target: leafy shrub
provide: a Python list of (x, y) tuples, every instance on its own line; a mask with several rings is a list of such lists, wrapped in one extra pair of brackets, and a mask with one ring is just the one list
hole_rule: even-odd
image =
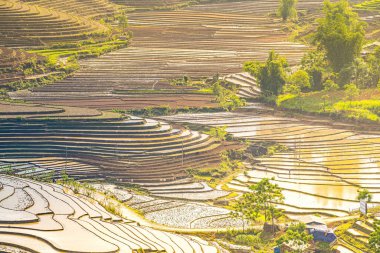
[(265, 96), (272, 95), (278, 95), (282, 90), (283, 85), (286, 83), (287, 75), (286, 71), (288, 67), (287, 59), (272, 51), (271, 51), (266, 62), (250, 61), (244, 63), (244, 70), (251, 73), (257, 80), (263, 93)]
[(34, 72), (32, 68), (28, 68), (24, 70), (23, 73), (25, 76), (32, 75)]
[(219, 127), (214, 127), (210, 128), (210, 130), (205, 133), (213, 137), (218, 139), (218, 140), (222, 141), (226, 140), (228, 133), (226, 130), (227, 127), (225, 126), (223, 126)]

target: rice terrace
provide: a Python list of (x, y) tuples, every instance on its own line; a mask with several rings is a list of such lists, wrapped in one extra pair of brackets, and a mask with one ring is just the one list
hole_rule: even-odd
[(0, 252), (19, 253), (77, 252), (164, 253), (287, 253), (380, 253), (380, 0), (53, 0), (0, 0)]

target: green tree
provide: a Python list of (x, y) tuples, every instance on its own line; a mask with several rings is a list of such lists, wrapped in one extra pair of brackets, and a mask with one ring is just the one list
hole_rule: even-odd
[(314, 50), (304, 55), (301, 61), (301, 68), (307, 72), (311, 78), (311, 85), (314, 90), (320, 90), (324, 87), (322, 85), (326, 76), (328, 72), (328, 66), (325, 52), (322, 50)]
[(330, 96), (329, 92), (331, 91), (335, 91), (339, 89), (339, 85), (334, 82), (333, 80), (329, 79), (323, 83), (323, 91), (326, 93), (322, 95), (323, 102), (322, 106), (324, 107), (322, 108), (325, 113), (327, 105), (327, 100), (331, 99), (330, 98)]
[(260, 212), (264, 214), (265, 221), (271, 221), (273, 228), (274, 226), (274, 220), (281, 216), (282, 214), (281, 210), (277, 208), (276, 204), (283, 203), (284, 197), (281, 190), (277, 184), (272, 184), (268, 178), (265, 178), (255, 184), (250, 186), (249, 189), (252, 190), (251, 196), (253, 201), (255, 201), (255, 205), (259, 208)]
[(225, 141), (227, 137), (228, 133), (226, 130), (228, 128), (225, 126), (222, 126), (218, 127), (212, 127), (205, 133), (220, 140), (221, 141)]
[(380, 251), (380, 221), (378, 220), (377, 219), (374, 223), (374, 232), (371, 233), (369, 239), (369, 248), (375, 253), (379, 253)]
[(304, 252), (304, 247), (310, 243), (313, 239), (313, 236), (309, 234), (306, 230), (306, 228), (305, 224), (301, 223), (296, 223), (298, 224), (293, 224), (287, 229), (285, 234), (278, 240), (277, 241), (277, 245), (280, 245), (285, 242), (286, 243), (290, 243), (294, 246), (295, 250), (291, 252), (297, 253), (301, 253)]
[(318, 45), (326, 51), (326, 55), (334, 70), (338, 72), (346, 65), (351, 64), (356, 57), (360, 54), (364, 42), (365, 28), (365, 23), (359, 20), (358, 14), (354, 12), (350, 6), (348, 0), (341, 0), (335, 3), (331, 3), (329, 0), (325, 0), (323, 10), (325, 17), (318, 20), (319, 25), (315, 37), (315, 41), (320, 44)]
[(371, 79), (369, 83), (368, 87), (376, 87), (380, 82), (380, 46), (377, 46), (372, 53), (368, 54), (366, 58), (366, 62), (368, 63), (370, 71)]
[(371, 203), (372, 198), (372, 194), (366, 189), (359, 189), (358, 191), (357, 200), (363, 200), (369, 203), (370, 201)]
[(255, 222), (260, 215), (260, 210), (256, 204), (258, 201), (257, 196), (256, 196), (251, 193), (244, 193), (233, 206), (233, 212), (231, 212), (231, 216), (235, 218), (239, 218), (242, 220), (243, 228), (243, 232), (244, 230), (244, 226), (246, 221), (248, 221), (252, 224)]
[(284, 85), (283, 88), (283, 93), (286, 94), (290, 94), (299, 95), (301, 92), (301, 90), (299, 86), (295, 84), (287, 83), (289, 84)]
[(280, 5), (278, 11), (279, 14), (282, 18), (284, 22), (290, 18), (293, 19), (297, 18), (297, 12), (296, 8), (297, 0), (280, 0)]
[(327, 80), (325, 80), (327, 81), (323, 83), (324, 91), (335, 91), (339, 89), (339, 85), (334, 82), (333, 80), (329, 79)]
[(360, 93), (360, 89), (358, 89), (356, 85), (353, 83), (351, 83), (344, 86), (345, 90), (344, 90), (346, 97), (350, 102), (354, 100), (356, 96), (357, 97)]
[(288, 83), (297, 86), (302, 91), (304, 91), (311, 88), (310, 77), (308, 73), (304, 70), (299, 70), (295, 72), (288, 78)]
[(125, 10), (121, 10), (119, 14), (117, 15), (117, 19), (118, 25), (121, 29), (123, 34), (124, 34), (126, 29), (128, 25), (128, 20)]
[(222, 86), (219, 81), (213, 84), (213, 92), (216, 96), (216, 100), (222, 108), (223, 108), (228, 111), (231, 111), (236, 109), (237, 108), (245, 105), (245, 100), (240, 98), (236, 93), (236, 90), (234, 90), (228, 89)]
[(364, 59), (359, 57), (355, 59), (352, 65), (353, 79), (353, 80), (357, 87), (362, 88), (367, 88), (371, 83), (371, 71), (370, 66)]
[(244, 70), (250, 72), (257, 79), (263, 93), (267, 96), (280, 94), (284, 85), (285, 85), (287, 77), (286, 72), (286, 68), (289, 66), (285, 58), (276, 53), (272, 50), (269, 54), (269, 56), (265, 63), (254, 61), (246, 62), (244, 65)]

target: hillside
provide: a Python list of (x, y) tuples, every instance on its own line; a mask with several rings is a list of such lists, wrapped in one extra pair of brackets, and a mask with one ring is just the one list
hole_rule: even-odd
[[(129, 14), (129, 28), (133, 33), (133, 39), (131, 44), (128, 48), (116, 51), (96, 59), (87, 60), (82, 62), (82, 69), (72, 77), (60, 82), (41, 88), (34, 89), (31, 93), (11, 93), (12, 98), (53, 104), (83, 106), (104, 109), (118, 108), (122, 109), (152, 107), (163, 105), (174, 107), (215, 107), (214, 97), (207, 94), (195, 94), (190, 90), (179, 90), (184, 86), (176, 87), (171, 85), (172, 80), (182, 79), (185, 75), (192, 80), (204, 80), (217, 74), (221, 76), (241, 71), (242, 63), (250, 59), (264, 59), (270, 49), (275, 49), (288, 57), (291, 64), (299, 62), (307, 47), (297, 43), (289, 42), (287, 38), (289, 34), (281, 28), (281, 21), (276, 18), (269, 17), (267, 13), (274, 13), (278, 5), (276, 1), (267, 1), (260, 3), (254, 1), (223, 3), (199, 5), (175, 11), (160, 11), (138, 12)], [(310, 2), (303, 2), (301, 9), (315, 9), (318, 3)]]

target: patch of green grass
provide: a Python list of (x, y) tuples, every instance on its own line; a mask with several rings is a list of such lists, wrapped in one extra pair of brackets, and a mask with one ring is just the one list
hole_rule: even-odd
[(360, 101), (350, 101), (346, 102), (342, 101), (339, 102), (334, 104), (331, 110), (335, 113), (341, 114), (346, 115), (344, 116), (351, 119), (360, 120), (365, 120), (377, 122), (380, 120), (380, 101), (378, 100), (364, 100)]
[(328, 115), (340, 118), (355, 120), (361, 122), (376, 122), (380, 121), (380, 89), (370, 88), (372, 89), (367, 89), (361, 90), (359, 95), (352, 101), (348, 101), (343, 90), (333, 91), (322, 91), (306, 93), (297, 96), (293, 95), (289, 96), (282, 96), (278, 98), (277, 105), (281, 108), (283, 108), (297, 111)]
[(63, 58), (71, 56), (75, 56), (79, 58), (79, 59), (89, 57), (96, 57), (108, 52), (127, 46), (129, 42), (128, 40), (110, 40), (112, 41), (98, 42), (92, 42), (82, 43), (84, 42), (76, 43), (71, 43), (56, 45), (46, 49), (39, 49), (29, 50), (30, 53), (34, 53), (48, 57), (52, 57), (57, 59), (59, 58)]

